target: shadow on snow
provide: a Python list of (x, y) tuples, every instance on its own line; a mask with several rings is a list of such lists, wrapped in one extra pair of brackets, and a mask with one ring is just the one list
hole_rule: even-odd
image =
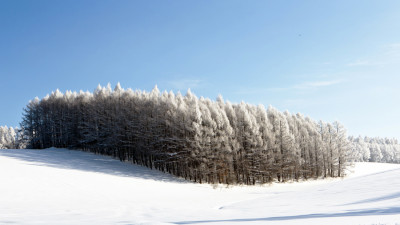
[(28, 162), (32, 165), (53, 167), (57, 168), (78, 170), (83, 171), (101, 173), (118, 176), (139, 178), (157, 181), (167, 182), (182, 183), (188, 182), (186, 180), (174, 177), (173, 175), (156, 170), (152, 170), (149, 168), (127, 162), (122, 162), (109, 156), (97, 155), (93, 153), (76, 150), (59, 149), (51, 148), (50, 149), (38, 150), (17, 149), (17, 150), (0, 150), (0, 156), (8, 157)]
[(273, 217), (257, 218), (232, 219), (220, 220), (208, 220), (190, 221), (170, 222), (177, 224), (188, 224), (207, 223), (230, 222), (228, 223), (239, 222), (246, 222), (269, 221), (282, 221), (302, 219), (326, 218), (339, 217), (361, 216), (392, 215), (400, 213), (400, 207), (391, 207), (387, 208), (381, 208), (371, 209), (357, 210), (340, 213), (327, 213), (313, 214), (309, 214), (290, 216)]
[(397, 198), (400, 198), (400, 192), (398, 192), (393, 194), (392, 194), (379, 197), (375, 198), (366, 199), (364, 200), (351, 203), (345, 204), (346, 205), (350, 205), (366, 203), (378, 202), (380, 201), (389, 200)]

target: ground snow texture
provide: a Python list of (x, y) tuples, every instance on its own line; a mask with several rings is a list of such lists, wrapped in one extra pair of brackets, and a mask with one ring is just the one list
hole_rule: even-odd
[(400, 165), (372, 163), (356, 163), (349, 176), (343, 179), (329, 179), (296, 183), (276, 184), (261, 186), (239, 186), (229, 187), (223, 186), (215, 187), (205, 184), (194, 184), (161, 172), (119, 161), (108, 157), (84, 152), (61, 149), (48, 149), (44, 150), (0, 150), (0, 224), (144, 224), (148, 225), (175, 224), (326, 224), (400, 224)]

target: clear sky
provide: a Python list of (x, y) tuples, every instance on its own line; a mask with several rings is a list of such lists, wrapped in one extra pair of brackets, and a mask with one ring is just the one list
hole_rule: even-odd
[(344, 124), (349, 134), (400, 138), (400, 1), (347, 1), (232, 1), (181, 1), (153, 0), (133, 1), (129, 0), (105, 1), (70, 0), (66, 1), (42, 0), (32, 1), (0, 0), (0, 125), (17, 126), (20, 121), (23, 107), (36, 96), (40, 98), (58, 88), (62, 91), (69, 90), (94, 90), (98, 84), (105, 85), (109, 82), (114, 86), (119, 81), (124, 88), (151, 90), (156, 83), (160, 90), (171, 90), (185, 92), (189, 87), (197, 95), (215, 99), (219, 93), (232, 102), (244, 101), (254, 104), (272, 105), (282, 111), (299, 112), (316, 120), (332, 121), (337, 120)]

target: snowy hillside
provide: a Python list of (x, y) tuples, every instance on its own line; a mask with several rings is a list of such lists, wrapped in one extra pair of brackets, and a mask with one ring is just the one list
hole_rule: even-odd
[(353, 168), (354, 172), (344, 179), (333, 179), (252, 187), (240, 186), (226, 188), (190, 183), (159, 171), (120, 162), (111, 158), (84, 152), (61, 149), (48, 149), (44, 150), (0, 150), (0, 224), (181, 224), (396, 224), (400, 224), (400, 165), (371, 163), (359, 163)]

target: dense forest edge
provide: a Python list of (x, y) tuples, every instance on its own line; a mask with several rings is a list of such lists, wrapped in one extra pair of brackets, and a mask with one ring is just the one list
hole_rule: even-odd
[(257, 106), (245, 103), (233, 104), (219, 96), (215, 101), (194, 95), (189, 89), (185, 95), (165, 91), (161, 93), (156, 86), (151, 92), (121, 88), (118, 83), (113, 91), (110, 85), (103, 87), (99, 85), (94, 92), (76, 92), (68, 91), (62, 94), (58, 89), (42, 99), (36, 98), (29, 103), (24, 110), (22, 122), (19, 129), (0, 127), (0, 148), (29, 148), (40, 149), (53, 147), (77, 149), (115, 157), (122, 161), (127, 161), (172, 174), (198, 183), (247, 184), (260, 184), (275, 181), (282, 182), (303, 179), (344, 176), (346, 168), (352, 161), (367, 161), (400, 163), (400, 146), (395, 139), (348, 137), (345, 128), (338, 122), (328, 123), (321, 121), (317, 122), (300, 114), (292, 114), (287, 111), (281, 112), (271, 106), (267, 108), (261, 105)]

